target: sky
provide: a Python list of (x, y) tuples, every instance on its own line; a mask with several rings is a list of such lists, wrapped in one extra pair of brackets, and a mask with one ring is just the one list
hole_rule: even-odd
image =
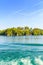
[(29, 26), (31, 29), (31, 27), (34, 28), (38, 28), (36, 27), (41, 28), (43, 29), (43, 0), (0, 0), (0, 29), (5, 29), (11, 27), (15, 27), (22, 26), (20, 27)]

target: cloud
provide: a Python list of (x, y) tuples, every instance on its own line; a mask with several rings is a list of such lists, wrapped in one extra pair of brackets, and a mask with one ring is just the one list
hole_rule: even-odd
[(43, 0), (42, 2), (41, 0), (33, 6), (31, 7), (35, 7), (41, 4), (43, 4)]

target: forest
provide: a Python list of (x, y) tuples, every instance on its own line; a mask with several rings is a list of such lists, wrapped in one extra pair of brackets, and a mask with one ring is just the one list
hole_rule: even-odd
[(27, 27), (20, 27), (14, 28), (16, 27), (10, 28), (8, 28), (4, 30), (0, 30), (0, 35), (7, 36), (22, 36), (35, 35), (43, 35), (43, 29), (36, 28), (32, 29), (34, 28), (30, 28), (26, 26)]

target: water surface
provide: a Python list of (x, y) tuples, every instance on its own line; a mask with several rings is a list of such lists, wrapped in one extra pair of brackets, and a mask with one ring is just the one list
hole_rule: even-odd
[(0, 65), (43, 65), (43, 36), (16, 36), (10, 37), (4, 36), (0, 36)]

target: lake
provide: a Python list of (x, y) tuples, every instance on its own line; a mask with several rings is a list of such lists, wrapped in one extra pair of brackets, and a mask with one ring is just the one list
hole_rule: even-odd
[(12, 37), (8, 36), (10, 37), (6, 36), (0, 36), (0, 65), (43, 65), (43, 36), (10, 36)]

